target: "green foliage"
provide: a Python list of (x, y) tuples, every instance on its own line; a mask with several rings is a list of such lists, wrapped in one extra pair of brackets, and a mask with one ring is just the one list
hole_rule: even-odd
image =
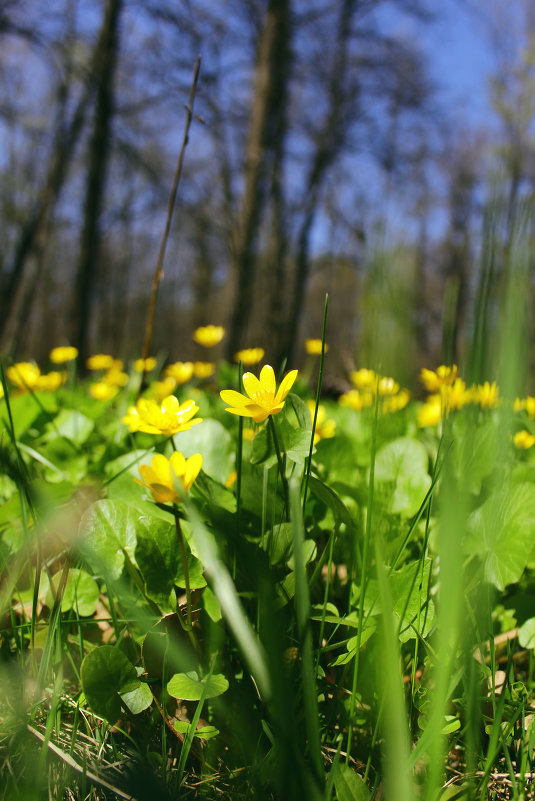
[(132, 694), (140, 685), (135, 668), (124, 654), (118, 648), (107, 645), (92, 650), (85, 658), (81, 667), (81, 680), (82, 688), (88, 702), (96, 713), (112, 723), (116, 723), (121, 714), (122, 703), (121, 694)]
[[(0, 564), (6, 577), (0, 588), (4, 619), (0, 649), (0, 670), (14, 662), (39, 699), (31, 709), (50, 721), (51, 738), (64, 719), (90, 733), (97, 730), (94, 714), (107, 722), (98, 735), (121, 751), (126, 736), (174, 789), (181, 787), (192, 763), (202, 782), (216, 764), (283, 799), (305, 793), (308, 799), (369, 799), (380, 782), (390, 794), (397, 774), (406, 797), (413, 793), (412, 768), (421, 772), (423, 798), (435, 797), (448, 756), (459, 745), (473, 762), (470, 776), (481, 775), (480, 791), (494, 766), (503, 767), (521, 739), (519, 726), (533, 704), (532, 658), (535, 636), (531, 606), (535, 590), (535, 478), (530, 451), (515, 451), (508, 431), (533, 426), (526, 409), (471, 407), (446, 418), (442, 443), (436, 429), (417, 429), (415, 407), (389, 414), (325, 403), (326, 415), (336, 421), (335, 436), (315, 442), (309, 465), (312, 417), (303, 398), (291, 392), (281, 413), (254, 428), (252, 443), (244, 437), (239, 454), (231, 420), (209, 390), (197, 397), (208, 419), (171, 439), (125, 431), (114, 403), (102, 404), (86, 397), (79, 386), (74, 391), (13, 397), (14, 440), (7, 434), (0, 449)], [(155, 503), (149, 490), (135, 481), (157, 452), (168, 458), (176, 447), (187, 456), (202, 452), (204, 467), (178, 505)], [(507, 658), (503, 695), (488, 692), (488, 676)], [(512, 638), (502, 647), (492, 636), (505, 631)], [(487, 753), (477, 751), (483, 735), (491, 740)], [(175, 769), (167, 758), (176, 747)], [(107, 728), (119, 723), (124, 735)], [(11, 432), (5, 407), (1, 414)]]

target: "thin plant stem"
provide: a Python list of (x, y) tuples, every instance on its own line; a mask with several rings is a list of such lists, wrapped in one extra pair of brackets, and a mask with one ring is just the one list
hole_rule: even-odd
[(325, 300), (322, 333), (322, 346), (316, 393), (314, 414), (312, 424), (311, 438), (309, 452), (307, 459), (304, 482), (303, 501), (302, 507), (304, 515), (306, 504), (309, 478), (312, 462), (312, 454), (313, 450), (319, 403), (321, 392), (324, 371), (325, 351), (326, 328), (328, 305), (328, 294), (325, 294)]
[(377, 378), (376, 388), (374, 418), (372, 430), (371, 458), (367, 510), (362, 561), (362, 572), (360, 586), (359, 609), (356, 649), (351, 692), (352, 704), (349, 719), (347, 743), (346, 751), (349, 759), (351, 752), (353, 722), (356, 706), (356, 696), (359, 668), (359, 662), (364, 614), (364, 603), (368, 577), (367, 573), (368, 567), (374, 494), (375, 459), (377, 434), (379, 402), (378, 380)]
[[(163, 265), (168, 238), (179, 184), (182, 172), (185, 152), (189, 139), (189, 132), (193, 116), (193, 110), (196, 91), (201, 62), (201, 58), (199, 54), (195, 62), (188, 104), (186, 108), (186, 121), (181, 149), (179, 155), (172, 186), (168, 202), (166, 222), (153, 278), (142, 351), (142, 357), (145, 361), (150, 354), (158, 289), (163, 276)], [(140, 395), (145, 385), (146, 375), (146, 370), (144, 365), (140, 383), (139, 393)]]
[(277, 457), (278, 467), (282, 482), (285, 500), (286, 512), (286, 519), (289, 520), (289, 497), (288, 482), (286, 478), (284, 464), (278, 440), (275, 423), (271, 414), (268, 418), (268, 423), (273, 437), (274, 445)]
[(191, 593), (191, 590), (188, 565), (183, 536), (180, 524), (180, 520), (176, 506), (175, 505), (174, 510), (175, 523), (179, 547), (184, 574), (186, 597), (186, 617), (188, 629), (192, 631)]

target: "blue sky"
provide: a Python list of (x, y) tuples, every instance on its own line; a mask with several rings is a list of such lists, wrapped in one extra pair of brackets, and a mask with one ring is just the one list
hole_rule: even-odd
[(451, 0), (442, 4), (437, 22), (429, 27), (421, 43), (429, 58), (429, 64), (432, 76), (440, 90), (440, 95), (452, 114), (452, 123), (457, 122), (476, 127), (488, 123), (492, 115), (489, 99), (488, 83), (496, 65), (489, 38), (489, 32), (482, 19), (463, 4)]

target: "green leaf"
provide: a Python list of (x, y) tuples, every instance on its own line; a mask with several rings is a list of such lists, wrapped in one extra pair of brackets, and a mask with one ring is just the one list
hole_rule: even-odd
[(370, 792), (361, 776), (354, 771), (350, 766), (343, 762), (338, 762), (333, 769), (335, 771), (334, 782), (337, 797), (337, 801), (367, 801), (370, 797)]
[(270, 564), (274, 565), (286, 560), (290, 557), (293, 549), (293, 536), (291, 523), (282, 523), (267, 531), (263, 545), (269, 557)]
[(140, 683), (140, 686), (126, 693), (120, 693), (123, 702), (133, 714), (139, 714), (150, 706), (153, 700), (153, 696), (149, 686), (147, 683)]
[(135, 530), (136, 541), (135, 556), (137, 564), (143, 576), (147, 593), (150, 597), (162, 606), (167, 608), (169, 596), (172, 591), (180, 560), (176, 529), (174, 524), (155, 518), (141, 518), (136, 521)]
[[(198, 589), (206, 587), (206, 581), (203, 574), (203, 565), (191, 552), (187, 552), (187, 559), (190, 585), (191, 589)], [(186, 584), (182, 561), (180, 560), (178, 564), (178, 569), (175, 578), (175, 583), (180, 587), (185, 588)]]
[(138, 678), (135, 668), (121, 650), (112, 646), (106, 645), (94, 649), (84, 659), (81, 666), (81, 682), (83, 691), (89, 704), (95, 713), (105, 718), (109, 723), (114, 724), (121, 715), (121, 702), (120, 693), (127, 694), (137, 689), (141, 683)]
[[(15, 396), (10, 394), (10, 404), (14, 425), (16, 437), (20, 437), (34, 422), (42, 422), (37, 420), (41, 415), (44, 420), (48, 419), (43, 416), (38, 401), (39, 401), (46, 412), (50, 412), (51, 416), (55, 413), (57, 406), (55, 396), (51, 393), (36, 393), (35, 397), (30, 393), (26, 393), (21, 395)], [(7, 411), (4, 404), (2, 415), (7, 427)]]
[[(274, 422), (276, 427), (279, 446), (281, 453), (286, 453), (289, 459), (297, 464), (302, 465), (310, 450), (310, 430), (305, 430), (293, 427), (286, 418), (279, 415)], [(251, 463), (256, 464), (265, 464), (268, 468), (278, 463), (274, 444), (269, 425), (266, 423), (253, 437)]]
[(535, 618), (530, 618), (523, 623), (519, 630), (518, 637), (520, 645), (524, 648), (531, 649), (535, 649)]
[(220, 606), (216, 596), (210, 588), (207, 586), (202, 594), (202, 600), (204, 608), (211, 619), (214, 623), (218, 622), (222, 616)]
[[(90, 616), (94, 614), (99, 599), (100, 591), (97, 582), (88, 573), (83, 570), (71, 568), (68, 575), (62, 600), (61, 607), (61, 611), (65, 612), (73, 608), (80, 616)], [(52, 583), (55, 594), (60, 584), (63, 571), (59, 571), (52, 577)], [(51, 589), (49, 588), (46, 595), (46, 604), (51, 608), (53, 605), (53, 595)]]
[(427, 472), (428, 466), (428, 454), (422, 443), (407, 437), (402, 437), (386, 444), (377, 453), (375, 467), (375, 480), (379, 486), (394, 483), (394, 492), (385, 486), (382, 490), (384, 496), (389, 499), (389, 511), (393, 514), (399, 514), (406, 517), (410, 517), (416, 514), (431, 484), (431, 479)]
[(525, 567), (531, 551), (535, 544), (535, 486), (522, 482), (495, 492), (485, 503), (471, 514), (468, 520), (468, 530), (464, 545), (466, 553), (479, 556), (483, 559), (485, 579), (501, 590), (520, 579)]
[[(392, 603), (392, 609), (399, 631), (399, 638), (402, 643), (417, 637), (415, 629), (424, 637), (429, 631), (434, 621), (434, 605), (431, 600), (426, 610), (426, 605), (431, 575), (431, 559), (425, 559), (423, 572), (419, 562), (412, 562), (403, 566), (400, 570), (392, 571), (388, 578)], [(364, 605), (366, 613), (376, 615), (382, 613), (379, 588), (376, 578), (368, 581)], [(355, 602), (358, 602), (359, 587), (355, 587)]]
[(67, 409), (63, 409), (55, 418), (53, 424), (51, 423), (47, 426), (48, 430), (45, 439), (50, 441), (59, 435), (68, 439), (78, 444), (82, 444), (86, 441), (93, 430), (95, 423), (79, 411)]
[(205, 698), (210, 698), (218, 696), (224, 693), (228, 689), (229, 683), (223, 674), (217, 674), (201, 679), (195, 671), (191, 671), (187, 673), (174, 674), (167, 684), (167, 691), (172, 697), (183, 700), (189, 700), (193, 701), (200, 700), (206, 684)]
[(225, 486), (214, 479), (201, 470), (194, 484), (195, 492), (200, 494), (206, 500), (210, 507), (217, 507), (231, 513), (235, 513), (237, 504), (235, 494)]
[(299, 396), (294, 393), (289, 393), (285, 402), (284, 413), (286, 418), (288, 419), (291, 411), (296, 417), (299, 428), (307, 432), (309, 444), (310, 447), (310, 442), (312, 427), (312, 419), (310, 411), (305, 401)]
[(332, 510), (337, 525), (343, 523), (349, 528), (354, 528), (354, 522), (349, 511), (346, 506), (335, 491), (318, 479), (313, 476), (309, 476), (309, 485), (310, 489), (316, 497), (328, 506)]
[(499, 428), (493, 419), (476, 427), (468, 415), (460, 414), (455, 417), (453, 425), (453, 434), (455, 445), (452, 452), (453, 463), (456, 474), (461, 480), (464, 491), (476, 494), (480, 494), (483, 478), (492, 472), (497, 455), (499, 438)]
[(228, 431), (216, 419), (203, 419), (201, 424), (194, 426), (189, 430), (176, 435), (175, 440), (177, 449), (182, 452), (184, 456), (189, 457), (196, 453), (201, 453), (203, 457), (203, 471), (224, 485), (235, 466), (235, 446), (232, 438)]
[(136, 530), (139, 526), (140, 514), (138, 510), (121, 501), (113, 500), (100, 500), (91, 505), (83, 516), (80, 523), (81, 551), (95, 572), (100, 572), (107, 578), (118, 579), (123, 571), (126, 552), (131, 560), (134, 561), (136, 542)]
[[(212, 726), (207, 725), (196, 729), (193, 736), (203, 739), (211, 739), (219, 734), (219, 730)], [(180, 721), (174, 721), (174, 729), (179, 733), (185, 735), (187, 732), (191, 724), (187, 721)]]

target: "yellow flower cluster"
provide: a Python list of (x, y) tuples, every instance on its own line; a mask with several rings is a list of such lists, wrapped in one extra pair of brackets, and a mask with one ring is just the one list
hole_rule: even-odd
[(16, 388), (22, 392), (52, 391), (56, 390), (65, 383), (67, 376), (66, 372), (53, 371), (46, 374), (41, 373), (40, 369), (37, 364), (30, 362), (18, 362), (7, 369), (6, 374), (8, 379)]
[(373, 370), (363, 368), (350, 373), (350, 378), (355, 387), (342, 395), (339, 400), (340, 404), (351, 408), (357, 411), (374, 406), (378, 395), (378, 402), (379, 412), (383, 414), (393, 413), (402, 409), (407, 405), (410, 399), (410, 394), (407, 389), (401, 388), (393, 378), (379, 375)]
[(157, 361), (155, 357), (148, 357), (144, 359), (140, 358), (134, 361), (134, 367), (135, 371), (140, 373), (145, 372), (151, 372), (156, 367)]
[(118, 392), (120, 388), (126, 386), (129, 381), (129, 376), (123, 369), (123, 361), (108, 354), (99, 353), (89, 357), (86, 362), (88, 369), (94, 372), (103, 372), (104, 374), (95, 382), (90, 386), (89, 391), (92, 397), (98, 400), (105, 401), (112, 399)]
[(525, 429), (516, 433), (513, 438), (513, 441), (516, 447), (523, 449), (529, 449), (535, 445), (535, 436), (529, 432)]
[(434, 372), (423, 367), (420, 374), (420, 379), (430, 394), (418, 410), (418, 423), (421, 427), (436, 426), (453, 411), (459, 410), (470, 403), (477, 404), (483, 409), (491, 409), (497, 407), (499, 400), (499, 389), (496, 382), (486, 382), (468, 387), (460, 376), (457, 365), (447, 366), (441, 365)]

